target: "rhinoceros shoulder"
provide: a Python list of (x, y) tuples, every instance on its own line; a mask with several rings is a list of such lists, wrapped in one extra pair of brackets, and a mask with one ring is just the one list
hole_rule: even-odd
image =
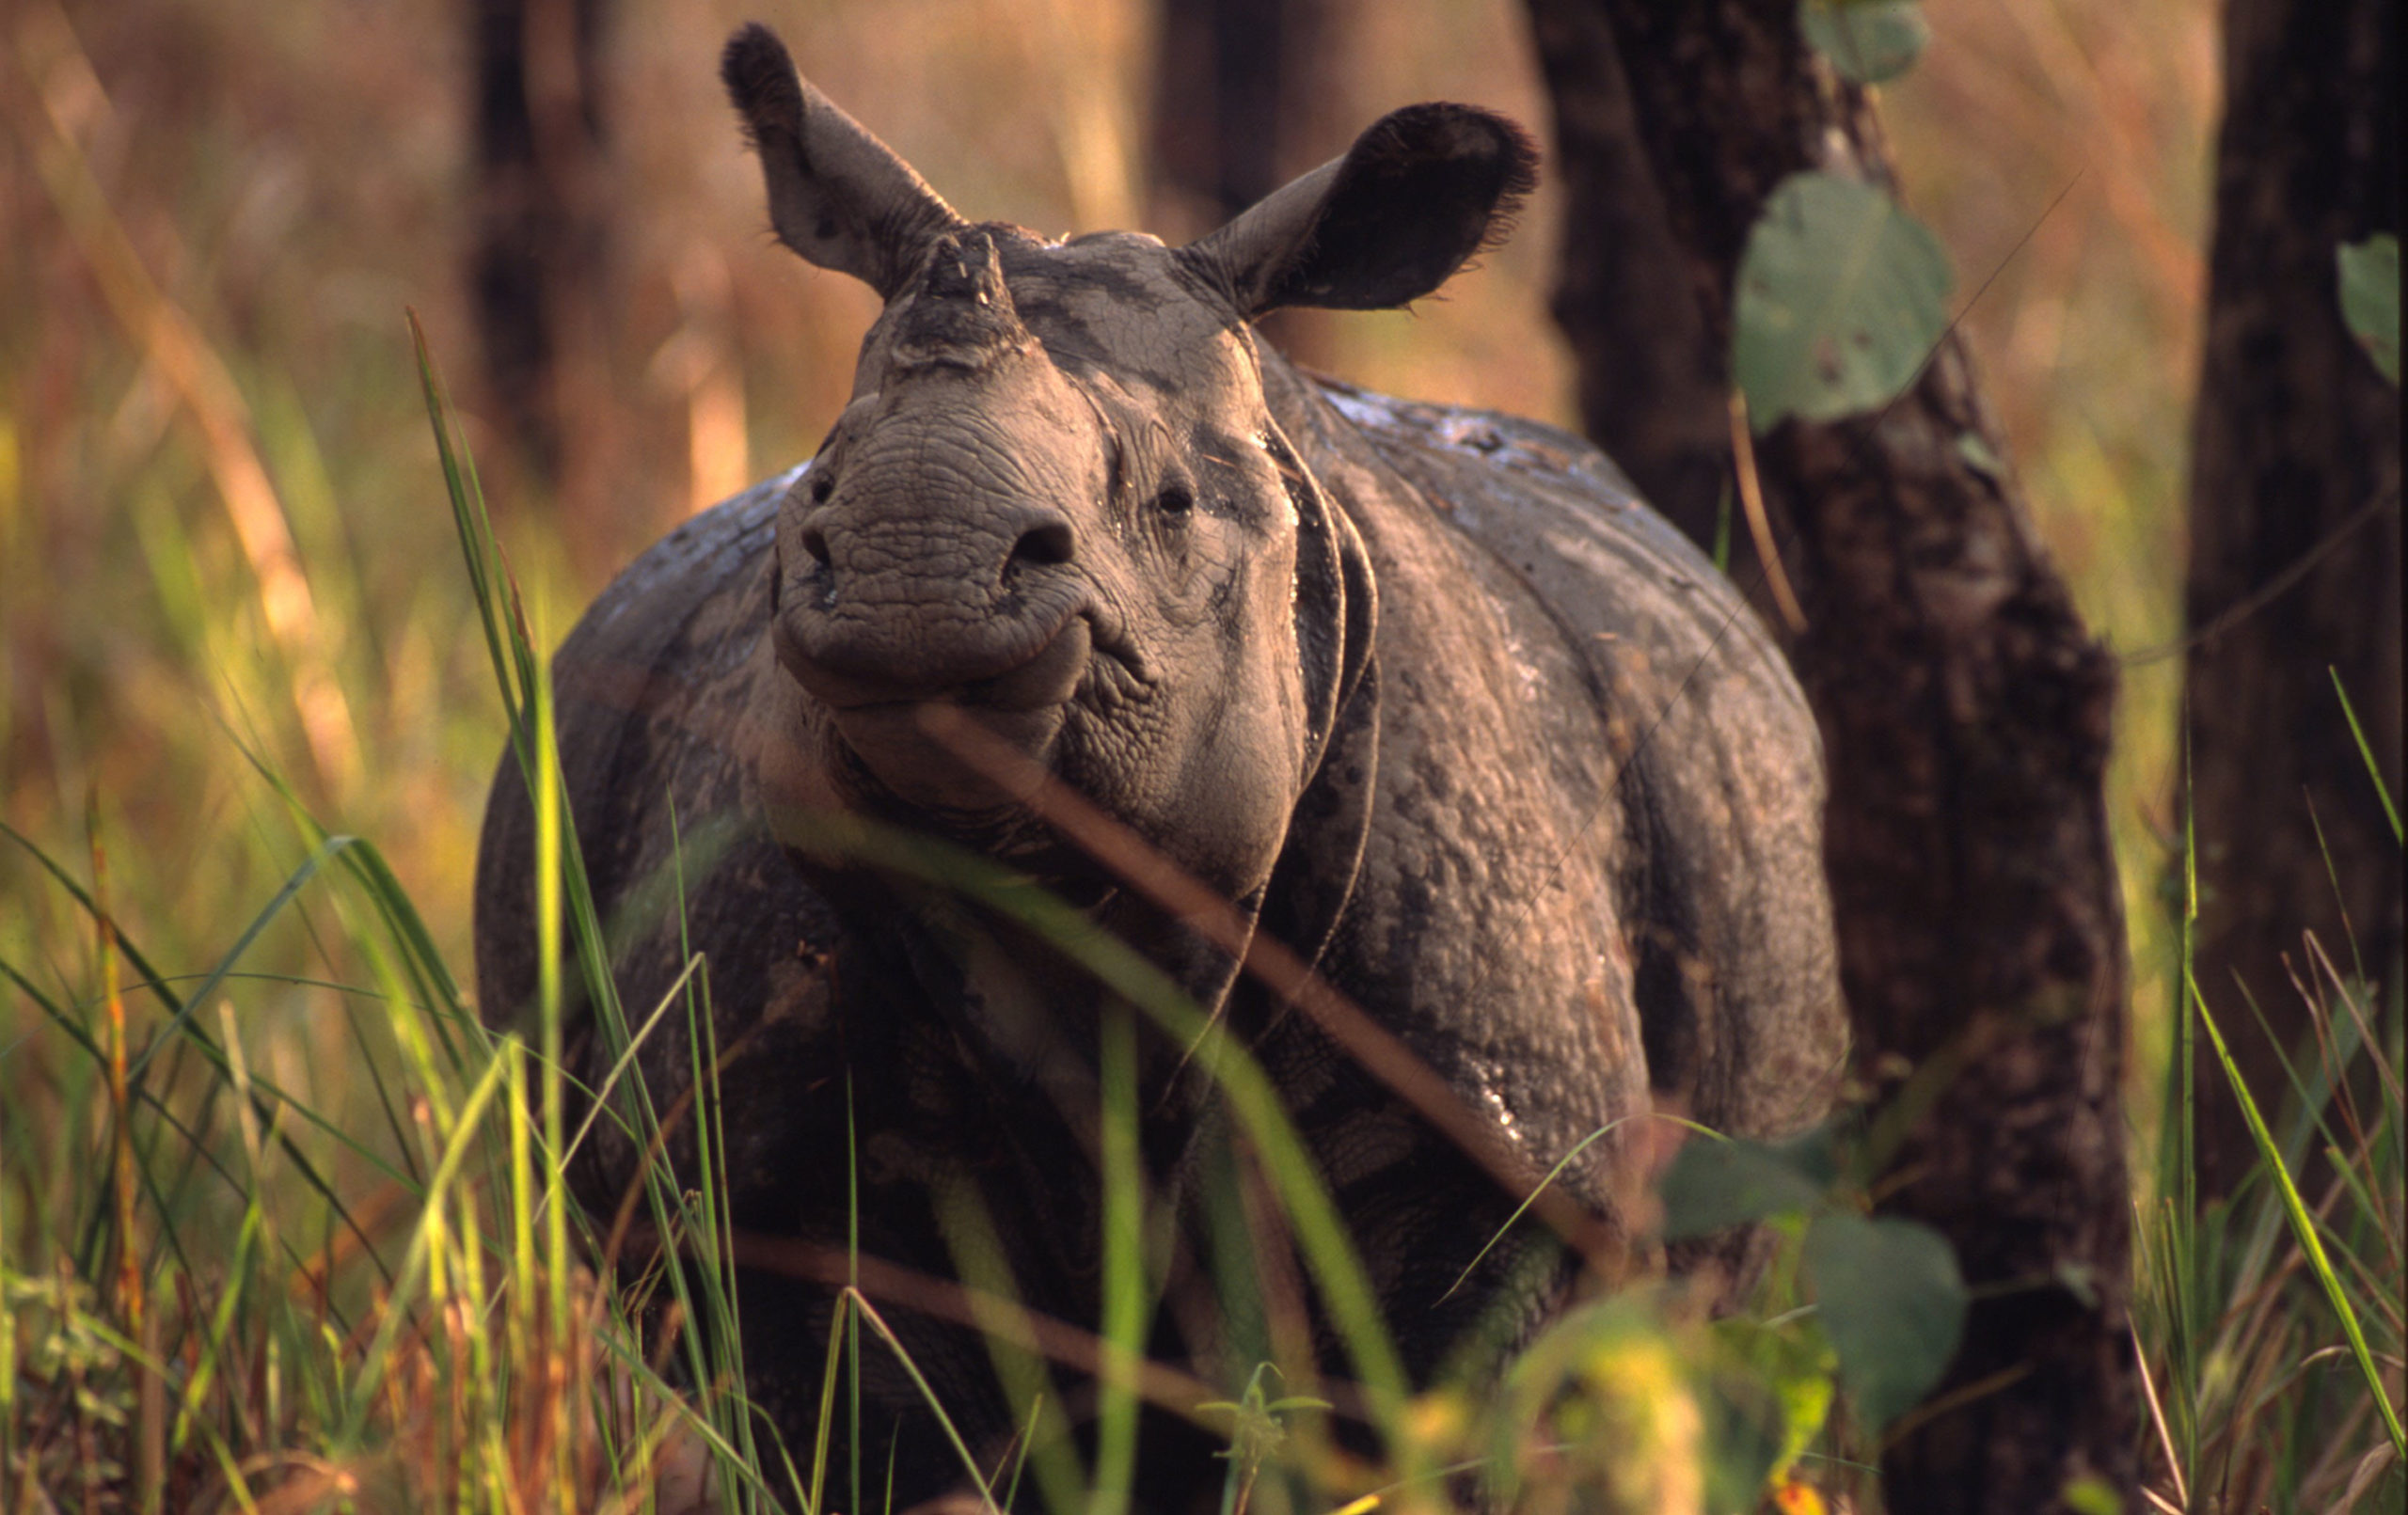
[(560, 648), (559, 664), (564, 671), (627, 660), (654, 652), (667, 641), (689, 640), (693, 616), (737, 590), (771, 546), (778, 503), (809, 465), (803, 465), (763, 481), (689, 518), (625, 568), (594, 601)]
[(1325, 379), (1318, 383), (1323, 395), (1425, 499), (1449, 526), (1474, 541), (1523, 579), (1600, 661), (1629, 671), (1638, 653), (1652, 674), (1695, 683), (1701, 674), (1737, 675), (1760, 697), (1803, 722), (1807, 709), (1783, 659), (1745, 600), (1697, 546), (1644, 501), (1626, 474), (1593, 444), (1557, 427), (1499, 412), (1397, 399)]
[(1482, 461), (1482, 465), (1537, 476), (1577, 480), (1616, 509), (1639, 502), (1639, 489), (1609, 457), (1584, 438), (1545, 423), (1501, 412), (1391, 397), (1323, 375), (1316, 380), (1323, 397), (1375, 442), (1460, 453)]

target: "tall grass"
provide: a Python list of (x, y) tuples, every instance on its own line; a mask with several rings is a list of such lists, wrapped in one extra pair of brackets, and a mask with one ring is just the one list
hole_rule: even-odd
[[(101, 992), (53, 994), (17, 963), (0, 966), (46, 1024), (11, 1047), (0, 1191), (0, 1439), (10, 1508), (605, 1507), (688, 1416), (640, 1359), (615, 1302), (559, 1246), (533, 1246), (530, 1215), (563, 1212), (557, 1162), (528, 1128), (531, 1094), (526, 1049), (479, 1028), (372, 842), (322, 835), (308, 860), (259, 915), (261, 932), (309, 898), (340, 923), (321, 933), (330, 987), (372, 1010), (391, 1042), (366, 1048), (386, 1128), (356, 1133), (294, 1087), (238, 1007), (260, 986), (292, 985), (290, 975), (242, 972), (249, 932), (182, 990), (110, 923), (103, 899), (74, 886), (65, 862), (36, 853), (92, 917), (103, 962)], [(135, 1020), (106, 981), (116, 954), (157, 1013)], [(98, 1076), (119, 1065), (94, 1023), (139, 1026), (123, 1079)]]
[[(2178, 919), (2183, 970), (2155, 1201), (2137, 1203), (2135, 1340), (2152, 1424), (2152, 1506), (2166, 1509), (2395, 1509), (2408, 1493), (2408, 1455), (2400, 1417), (2408, 1365), (2400, 1282), (2408, 1270), (2408, 1125), (2402, 1103), (2402, 992), (2339, 968), (2322, 941), (2305, 936), (2289, 986), (2309, 1009), (2309, 1039), (2283, 1058), (2288, 1089), (2251, 1091), (2229, 1055), (2226, 1025), (2261, 1017), (2249, 998), (2223, 1006), (2189, 972), (2189, 940), (2198, 904), (2195, 868), (2186, 863)], [(2201, 1101), (2234, 1098), (2258, 1146), (2258, 1164), (2230, 1196), (2202, 1207), (2197, 1199), (2191, 1129)], [(2194, 1037), (2213, 1048), (2225, 1087), (2194, 1087)], [(2344, 695), (2335, 718), (2354, 720)]]

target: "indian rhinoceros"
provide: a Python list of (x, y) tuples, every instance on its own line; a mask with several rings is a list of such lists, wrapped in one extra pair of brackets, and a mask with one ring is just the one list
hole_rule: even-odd
[[(1493, 1362), (1560, 1310), (1576, 1269), (1546, 1225), (1508, 1223), (1541, 1175), (1579, 1148), (1555, 1185), (1611, 1248), (1629, 1247), (1649, 1111), (1765, 1138), (1800, 1130), (1827, 1112), (1844, 1039), (1819, 843), (1819, 741), (1782, 655), (1728, 583), (1587, 443), (1531, 421), (1386, 398), (1295, 370), (1249, 324), (1276, 308), (1391, 308), (1431, 293), (1497, 236), (1533, 181), (1537, 155), (1520, 128), (1484, 109), (1423, 103), (1380, 119), (1346, 153), (1185, 247), (1118, 230), (1057, 240), (959, 216), (895, 154), (800, 79), (778, 39), (755, 25), (730, 40), (721, 71), (764, 168), (777, 238), (810, 262), (865, 280), (886, 302), (862, 345), (852, 398), (813, 460), (689, 520), (628, 568), (587, 612), (553, 661), (564, 789), (629, 1016), (662, 1002), (697, 955), (705, 962), (731, 1223), (740, 1234), (873, 1258), (900, 1278), (959, 1277), (962, 1214), (976, 1213), (990, 1268), (1031, 1310), (1093, 1329), (1098, 1318), (1100, 1029), (1121, 1009), (1083, 965), (993, 910), (827, 847), (832, 814), (937, 836), (1035, 879), (1164, 969), (1263, 1066), (1353, 1239), (1408, 1374), (1425, 1381), (1478, 1338)], [(1151, 1341), (1229, 1397), (1270, 1349), (1224, 1270), (1231, 1128), (1189, 1045), (1151, 1029), (1136, 1044), (1142, 1155), (1166, 1292)], [(1464, 1150), (1375, 1068), (1238, 965), (1236, 953), (1049, 826), (1017, 771), (1071, 790), (1301, 958), (1440, 1081), (1521, 1176)], [(822, 1273), (760, 1265), (738, 1278), (747, 1389), (800, 1460), (816, 1434), (832, 1291)], [(533, 816), (516, 762), (504, 760), (485, 820), (476, 894), (479, 996), (496, 1020), (520, 1014), (535, 991)], [(992, 1463), (1018, 1424), (975, 1332), (907, 1301), (885, 1311), (974, 1453)], [(950, 1487), (960, 1464), (890, 1352), (863, 1353), (861, 1441), (898, 1508)], [(687, 1017), (666, 1015), (636, 1058), (682, 1174), (694, 1166)], [(1146, 1497), (1173, 1507), (1219, 1483), (1208, 1441), (1149, 1428)], [(605, 1119), (572, 1171), (589, 1210), (616, 1214), (645, 1152)], [(571, 1073), (598, 1084), (616, 1055), (586, 1012), (570, 1029)], [(1342, 1379), (1345, 1356), (1311, 1287), (1304, 1300), (1321, 1365)], [(1094, 1399), (1066, 1374), (1072, 1422)]]

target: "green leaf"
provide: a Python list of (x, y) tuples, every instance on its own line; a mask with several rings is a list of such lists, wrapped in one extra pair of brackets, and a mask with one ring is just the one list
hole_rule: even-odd
[(1879, 84), (1903, 73), (1914, 64), (1930, 39), (1929, 29), (1915, 0), (1800, 0), (1799, 24), (1803, 37), (1845, 80), (1861, 85)]
[(1838, 1183), (1842, 1175), (1842, 1159), (1836, 1129), (1827, 1122), (1768, 1148), (1782, 1163), (1806, 1177), (1820, 1189), (1827, 1190)]
[(2399, 350), (2399, 302), (2400, 280), (2397, 235), (2382, 232), (2356, 244), (2342, 244), (2337, 250), (2340, 307), (2348, 328), (2384, 375), (2397, 387), (2400, 383)]
[(1826, 1334), (1809, 1315), (1775, 1326), (1735, 1316), (1716, 1321), (1709, 1326), (1712, 1397), (1707, 1411), (1722, 1423), (1714, 1428), (1714, 1442), (1723, 1455), (1708, 1460), (1709, 1482), (1725, 1474), (1720, 1497), (1709, 1497), (1708, 1507), (1752, 1508), (1769, 1482), (1791, 1469), (1823, 1429), (1834, 1399), (1834, 1357)]
[(1865, 1429), (1877, 1432), (1924, 1397), (1943, 1373), (1960, 1340), (1968, 1297), (1951, 1248), (1936, 1231), (1916, 1222), (1830, 1213), (1815, 1219), (1804, 1241), (1804, 1262), (1813, 1282), (1825, 1331), (1838, 1355), (1839, 1376)]
[(2108, 1481), (2097, 1475), (2085, 1474), (2072, 1478), (2062, 1488), (2060, 1497), (2066, 1507), (2079, 1515), (2122, 1515), (2124, 1506), (2121, 1497)]
[(1877, 409), (1894, 398), (1912, 379), (1947, 328), (1951, 278), (1945, 256), (1934, 236), (1878, 188), (1825, 172), (1792, 175), (1774, 190), (1751, 235), (1738, 271), (1732, 368), (1760, 434), (1789, 416), (1818, 422)]
[(1665, 1207), (1664, 1239), (1675, 1240), (1776, 1216), (1808, 1211), (1821, 1204), (1828, 1182), (1805, 1168), (1797, 1154), (1742, 1140), (1702, 1138), (1686, 1143), (1662, 1179), (1661, 1193)]

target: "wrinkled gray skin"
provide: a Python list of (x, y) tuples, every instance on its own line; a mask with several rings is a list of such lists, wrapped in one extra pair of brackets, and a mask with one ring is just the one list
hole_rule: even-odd
[[(814, 461), (693, 519), (628, 569), (586, 615), (555, 660), (564, 780), (625, 1003), (641, 1018), (671, 988), (689, 948), (708, 959), (735, 1221), (747, 1233), (844, 1247), (848, 1128), (859, 1140), (861, 1251), (945, 1277), (968, 1200), (983, 1206), (1028, 1304), (1092, 1326), (1099, 1255), (1095, 1134), (1100, 995), (1085, 973), (976, 909), (825, 854), (826, 814), (848, 812), (936, 833), (1026, 869), (1163, 964), (1255, 1046), (1344, 1213), (1412, 1372), (1433, 1374), (1467, 1337), (1505, 1350), (1558, 1308), (1571, 1270), (1527, 1222), (1450, 1297), (1447, 1289), (1519, 1201), (1218, 953), (1110, 880), (922, 725), (926, 706), (950, 705), (1101, 806), (1318, 966), (1488, 1119), (1534, 1179), (1592, 1130), (1657, 1107), (1743, 1134), (1791, 1133), (1826, 1111), (1844, 1042), (1817, 836), (1822, 787), (1815, 731), (1781, 658), (1725, 582), (1584, 442), (1527, 421), (1389, 400), (1302, 375), (1255, 340), (1247, 322), (1275, 306), (1393, 307), (1432, 292), (1488, 239), (1529, 182), (1534, 156), (1516, 127), (1466, 106), (1418, 106), (1379, 122), (1350, 152), (1185, 249), (1126, 232), (1056, 242), (960, 219), (884, 148), (799, 79), (773, 36), (751, 27), (731, 41), (723, 71), (765, 168), (778, 234), (807, 260), (865, 279), (888, 303), (863, 345), (853, 399)], [(1176, 1045), (1142, 1044), (1144, 1148), (1155, 1192), (1187, 1215), (1155, 1348), (1235, 1390), (1261, 1353), (1259, 1316), (1212, 1307), (1207, 1215), (1228, 1171), (1210, 1093)], [(533, 994), (532, 818), (515, 764), (505, 760), (485, 823), (477, 896), (480, 998), (497, 1022), (519, 1016)], [(750, 1388), (794, 1447), (810, 1444), (831, 1298), (824, 1286), (761, 1270), (741, 1284)], [(990, 1467), (1014, 1425), (976, 1337), (899, 1307), (888, 1310)], [(897, 1508), (952, 1487), (959, 1474), (887, 1356), (865, 1362), (865, 1446), (899, 1437)], [(1648, 1145), (1634, 1121), (1589, 1147), (1561, 1182), (1617, 1236)], [(1174, 1508), (1219, 1484), (1202, 1445), (1150, 1427), (1146, 1499)], [(573, 1176), (590, 1209), (614, 1211), (641, 1156), (604, 1121)], [(689, 1083), (684, 1016), (670, 1015), (641, 1058), (660, 1110)], [(582, 1019), (571, 1053), (591, 1079), (610, 1058)]]

